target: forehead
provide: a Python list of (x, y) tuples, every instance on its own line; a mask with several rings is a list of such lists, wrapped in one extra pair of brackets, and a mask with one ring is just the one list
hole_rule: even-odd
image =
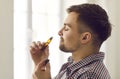
[(67, 23), (77, 23), (78, 15), (78, 13), (74, 12), (70, 12), (66, 18), (65, 21)]

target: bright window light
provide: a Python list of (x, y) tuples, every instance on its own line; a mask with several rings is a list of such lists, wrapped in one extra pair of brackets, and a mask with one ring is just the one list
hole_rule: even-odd
[[(52, 36), (53, 36), (53, 39), (49, 46), (50, 50), (50, 57), (49, 57), (51, 65), (51, 73), (52, 77), (56, 76), (62, 64), (67, 61), (67, 57), (71, 54), (67, 54), (67, 55), (61, 52), (58, 47), (59, 45), (59, 39), (58, 32), (61, 27), (63, 27), (60, 25), (63, 25), (63, 19), (65, 15), (65, 8), (73, 4), (83, 3), (87, 1), (85, 0), (47, 0), (14, 0), (14, 79), (31, 79), (32, 77), (33, 68), (33, 64), (32, 60), (30, 56), (29, 47), (33, 40), (34, 41), (47, 41), (48, 38)], [(73, 2), (70, 2), (71, 1)]]

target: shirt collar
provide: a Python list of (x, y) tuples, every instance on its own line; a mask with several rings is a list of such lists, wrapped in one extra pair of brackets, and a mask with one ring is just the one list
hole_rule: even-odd
[(104, 53), (102, 52), (98, 52), (100, 53), (95, 53), (83, 59), (76, 63), (73, 63), (73, 59), (71, 58), (73, 57), (69, 57), (68, 60), (69, 63), (71, 63), (73, 64), (71, 64), (67, 67), (67, 71), (70, 72), (68, 74), (72, 73), (73, 71), (86, 65), (92, 62), (97, 61), (103, 61), (104, 57)]

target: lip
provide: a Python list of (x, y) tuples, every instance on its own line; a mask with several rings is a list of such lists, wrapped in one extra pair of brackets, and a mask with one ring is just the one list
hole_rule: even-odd
[(61, 37), (60, 38), (60, 42), (63, 42), (64, 39)]
[(62, 36), (61, 38), (60, 36), (60, 40), (63, 40)]

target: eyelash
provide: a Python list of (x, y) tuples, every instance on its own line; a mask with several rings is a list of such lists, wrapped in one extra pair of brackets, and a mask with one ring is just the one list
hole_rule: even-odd
[(65, 32), (66, 31), (70, 30), (68, 28), (64, 28)]
[(69, 28), (65, 26), (64, 29), (66, 31), (70, 30), (69, 29)]

